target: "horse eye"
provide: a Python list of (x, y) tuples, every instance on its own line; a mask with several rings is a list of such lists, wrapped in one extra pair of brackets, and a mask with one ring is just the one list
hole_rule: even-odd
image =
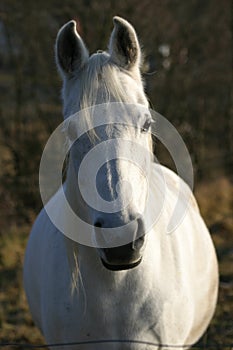
[(150, 119), (146, 120), (146, 121), (143, 126), (141, 130), (143, 133), (149, 132), (148, 131), (151, 125), (152, 121), (153, 120)]

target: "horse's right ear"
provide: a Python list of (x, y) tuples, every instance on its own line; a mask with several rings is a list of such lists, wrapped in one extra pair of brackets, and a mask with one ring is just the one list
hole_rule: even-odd
[(73, 20), (63, 26), (59, 31), (57, 36), (55, 49), (57, 66), (63, 78), (66, 77), (72, 76), (74, 72), (81, 69), (85, 64), (88, 60), (89, 54), (83, 41), (79, 35), (76, 30), (76, 22)]
[(136, 32), (131, 24), (122, 18), (121, 17), (115, 16), (113, 19), (114, 25), (114, 29), (111, 36), (110, 40), (109, 49), (110, 56), (113, 62), (122, 67), (126, 69), (140, 68), (141, 60), (141, 51)]

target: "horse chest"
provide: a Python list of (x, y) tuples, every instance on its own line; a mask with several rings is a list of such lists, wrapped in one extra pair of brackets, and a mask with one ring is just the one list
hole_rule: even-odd
[[(98, 275), (98, 279), (94, 278), (86, 280), (83, 277), (83, 291), (81, 286), (80, 291), (75, 297), (75, 304), (78, 305), (76, 310), (77, 314), (73, 316), (78, 320), (76, 324), (76, 335), (79, 331), (80, 338), (84, 336), (87, 339), (102, 338), (133, 339), (146, 337), (151, 336), (154, 340), (156, 327), (156, 314), (159, 308), (159, 298), (155, 298), (154, 291), (149, 292), (142, 283), (135, 283), (134, 278), (124, 278), (120, 281), (109, 280), (105, 278), (105, 283)], [(109, 272), (103, 272), (105, 275)]]

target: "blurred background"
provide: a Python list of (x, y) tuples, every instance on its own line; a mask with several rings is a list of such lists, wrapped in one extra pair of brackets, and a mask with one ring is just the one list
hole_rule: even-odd
[[(32, 343), (42, 343), (43, 339), (33, 324), (27, 305), (22, 286), (22, 268), (24, 251), (31, 225), (42, 205), (38, 185), (38, 171), (41, 154), (47, 139), (56, 126), (62, 121), (61, 88), (61, 81), (57, 73), (54, 58), (54, 45), (57, 32), (62, 25), (71, 19), (75, 19), (78, 24), (78, 29), (91, 53), (99, 49), (106, 49), (112, 28), (112, 17), (117, 14), (130, 21), (135, 27), (144, 51), (145, 61), (143, 68), (147, 94), (154, 109), (166, 117), (177, 129), (185, 141), (192, 158), (195, 175), (195, 194), (216, 246), (220, 267), (220, 289), (218, 305), (215, 316), (207, 332), (200, 341), (200, 345), (221, 344), (233, 343), (233, 139), (233, 87), (232, 83), (233, 45), (233, 4), (231, 0), (107, 0), (43, 0), (39, 1), (21, 0), (1, 0), (0, 5), (0, 342), (9, 341)], [(163, 164), (173, 167), (172, 160), (157, 140), (155, 146), (156, 154)]]

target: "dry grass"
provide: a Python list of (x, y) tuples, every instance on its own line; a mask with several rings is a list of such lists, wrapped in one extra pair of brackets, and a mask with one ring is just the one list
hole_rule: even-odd
[(218, 303), (215, 316), (208, 330), (202, 340), (205, 343), (217, 343), (222, 345), (227, 344), (233, 344), (233, 185), (231, 181), (225, 177), (221, 177), (209, 183), (206, 182), (198, 185), (196, 189), (195, 194), (199, 204), (201, 212), (211, 232), (212, 236), (217, 252), (219, 264), (220, 280), (220, 285)]
[(31, 318), (22, 284), (22, 270), (24, 253), (27, 239), (30, 227), (26, 225), (20, 228), (14, 226), (10, 227), (8, 231), (3, 233), (1, 237), (0, 260), (0, 279), (1, 283), (0, 294), (0, 341), (3, 342), (31, 343), (35, 344), (39, 343), (43, 343), (43, 339), (36, 327), (35, 327)]
[[(201, 211), (206, 221), (212, 232), (212, 236), (216, 246), (219, 260), (220, 274), (220, 288), (218, 304), (215, 316), (208, 330), (201, 340), (199, 344), (203, 345), (208, 344), (222, 344), (222, 350), (225, 343), (232, 343), (233, 335), (233, 322), (232, 318), (233, 312), (233, 222), (232, 214), (233, 204), (233, 185), (227, 178), (221, 178), (210, 183), (199, 184), (196, 189), (196, 196), (200, 205)], [(12, 224), (8, 226), (0, 236), (0, 279), (1, 283), (0, 294), (0, 342), (11, 342), (40, 344), (44, 342), (42, 337), (34, 325), (30, 315), (22, 285), (22, 269), (24, 252), (30, 226), (29, 224), (19, 227)], [(18, 348), (22, 350), (23, 346)]]

